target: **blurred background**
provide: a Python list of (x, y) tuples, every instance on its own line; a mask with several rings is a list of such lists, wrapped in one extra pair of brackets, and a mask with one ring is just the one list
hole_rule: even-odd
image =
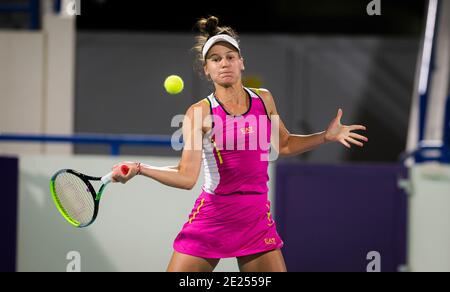
[[(193, 191), (171, 189), (148, 179), (138, 178), (125, 186), (112, 186), (102, 203), (99, 221), (87, 230), (74, 230), (63, 221), (53, 205), (48, 187), (50, 176), (60, 168), (72, 168), (96, 176), (107, 172), (113, 164), (126, 159), (160, 166), (177, 165), (181, 152), (171, 148), (171, 136), (181, 126), (172, 119), (186, 112), (188, 107), (211, 93), (213, 87), (194, 68), (195, 21), (212, 14), (220, 18), (220, 25), (230, 26), (238, 32), (246, 68), (243, 78), (245, 86), (268, 88), (274, 96), (280, 116), (291, 133), (303, 135), (323, 131), (341, 106), (344, 124), (364, 124), (369, 141), (365, 146), (348, 149), (337, 143), (325, 145), (301, 155), (270, 162), (270, 196), (277, 228), (285, 243), (283, 251), (289, 271), (365, 271), (371, 269), (386, 271), (450, 271), (450, 215), (445, 206), (450, 205), (449, 134), (450, 3), (445, 0), (328, 0), (228, 1), (223, 3), (207, 1), (154, 3), (150, 1), (131, 2), (115, 0), (0, 0), (0, 170), (8, 183), (1, 191), (4, 211), (0, 215), (6, 229), (0, 251), (0, 271), (65, 271), (70, 250), (80, 252), (82, 271), (164, 271), (170, 258), (172, 241), (184, 223), (203, 182), (202, 175)], [(184, 78), (185, 88), (181, 94), (169, 95), (163, 88), (164, 79), (173, 73)], [(236, 260), (226, 259), (219, 264), (217, 271), (237, 271)]]

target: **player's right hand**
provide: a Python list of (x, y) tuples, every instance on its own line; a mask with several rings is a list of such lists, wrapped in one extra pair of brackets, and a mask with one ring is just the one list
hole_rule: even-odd
[[(113, 166), (112, 170), (113, 172), (113, 177), (112, 175), (113, 182), (119, 182), (123, 184), (124, 184), (133, 178), (137, 174), (138, 170), (138, 164), (134, 162), (130, 162), (126, 161), (128, 162), (122, 162), (117, 164)], [(127, 166), (128, 168), (128, 173), (123, 173), (123, 166)]]

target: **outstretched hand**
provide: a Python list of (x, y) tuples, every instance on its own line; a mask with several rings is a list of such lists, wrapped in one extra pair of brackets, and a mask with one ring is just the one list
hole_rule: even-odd
[(355, 125), (347, 126), (341, 124), (341, 120), (343, 113), (342, 109), (339, 109), (336, 117), (332, 120), (327, 129), (325, 133), (325, 140), (328, 142), (339, 142), (348, 148), (352, 148), (351, 147), (350, 143), (362, 147), (365, 145), (357, 140), (361, 140), (367, 142), (368, 142), (368, 138), (364, 136), (351, 132), (357, 130), (366, 130), (366, 127), (362, 125)]

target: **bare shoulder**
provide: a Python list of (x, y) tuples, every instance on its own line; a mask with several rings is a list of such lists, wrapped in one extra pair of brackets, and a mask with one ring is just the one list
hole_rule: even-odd
[[(210, 107), (209, 103), (207, 99), (203, 99), (191, 105), (188, 109), (186, 113), (186, 117), (188, 117), (193, 123), (196, 128), (200, 129), (201, 126), (203, 133), (205, 133), (211, 129), (212, 125), (212, 120), (210, 116)], [(197, 119), (201, 119), (199, 121), (195, 120)]]
[(268, 110), (269, 114), (274, 114), (275, 110), (276, 112), (275, 104), (273, 96), (269, 90), (264, 88), (260, 88), (256, 89), (252, 88), (252, 90), (256, 92), (262, 99)]
[(195, 114), (193, 113), (198, 111), (202, 113), (202, 118), (204, 118), (208, 115), (210, 114), (210, 106), (208, 101), (206, 100), (208, 99), (203, 99), (191, 105), (187, 111), (187, 115), (193, 115)]

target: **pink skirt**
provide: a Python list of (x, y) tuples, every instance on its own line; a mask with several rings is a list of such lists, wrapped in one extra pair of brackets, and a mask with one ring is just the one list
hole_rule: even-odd
[(276, 230), (275, 224), (270, 212), (270, 203), (266, 194), (244, 195), (239, 194), (231, 195), (213, 195), (203, 191), (197, 199), (187, 221), (174, 241), (173, 247), (177, 252), (204, 258), (224, 258), (237, 257), (249, 255), (281, 248), (283, 243)]

